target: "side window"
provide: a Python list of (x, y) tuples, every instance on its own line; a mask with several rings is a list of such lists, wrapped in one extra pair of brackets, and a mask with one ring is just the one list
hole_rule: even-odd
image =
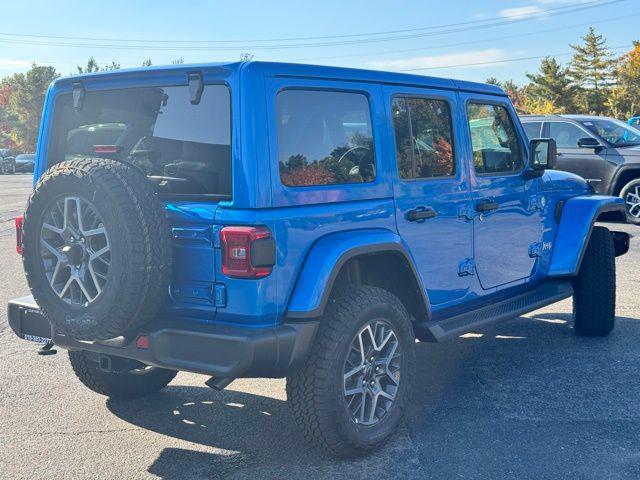
[(523, 123), (523, 127), (525, 131), (528, 138), (529, 139), (541, 138), (542, 122), (526, 122), (528, 123)]
[(511, 173), (521, 170), (524, 164), (521, 146), (518, 135), (510, 115), (506, 107), (492, 104), (474, 103), (469, 103), (467, 108), (472, 144), (474, 167), (476, 172), (480, 174)]
[(589, 136), (587, 133), (578, 127), (568, 122), (549, 122), (549, 136), (555, 140), (558, 148), (578, 148), (578, 140)]
[(282, 183), (288, 186), (307, 186), (372, 182), (376, 175), (374, 146), (369, 102), (364, 94), (314, 90), (284, 90), (277, 95), (276, 104), (279, 170)]
[(452, 125), (450, 107), (446, 101), (434, 99), (407, 97), (395, 97), (392, 104), (393, 121), (396, 143), (396, 153), (399, 176), (404, 179), (427, 178), (455, 175), (455, 165), (453, 151)]

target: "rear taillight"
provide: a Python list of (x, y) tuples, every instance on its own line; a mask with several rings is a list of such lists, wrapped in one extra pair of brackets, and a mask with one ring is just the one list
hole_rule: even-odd
[(23, 215), (15, 218), (16, 238), (16, 250), (18, 254), (22, 254), (22, 230), (24, 219)]
[(270, 274), (275, 263), (275, 242), (269, 230), (264, 227), (255, 227), (233, 226), (224, 228), (220, 231), (222, 254), (222, 273), (228, 277), (245, 278), (262, 278)]

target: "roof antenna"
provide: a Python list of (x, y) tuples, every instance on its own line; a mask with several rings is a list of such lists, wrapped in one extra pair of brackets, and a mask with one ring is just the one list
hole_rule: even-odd
[(204, 89), (204, 85), (202, 75), (200, 72), (195, 72), (193, 73), (188, 73), (188, 81), (190, 100), (191, 105), (199, 105)]

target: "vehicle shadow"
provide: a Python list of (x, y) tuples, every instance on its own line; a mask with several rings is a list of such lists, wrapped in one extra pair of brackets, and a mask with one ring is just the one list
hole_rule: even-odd
[(636, 347), (640, 342), (640, 321), (619, 316), (615, 333), (605, 338), (580, 338), (572, 332), (570, 314), (542, 313), (513, 321), (442, 344), (418, 344), (416, 382), (411, 412), (401, 432), (380, 452), (362, 459), (338, 460), (327, 458), (305, 443), (295, 425), (284, 400), (232, 390), (217, 392), (204, 387), (170, 385), (161, 395), (138, 402), (107, 402), (109, 410), (125, 421), (181, 441), (178, 445), (163, 449), (147, 471), (164, 479), (207, 478), (362, 478), (373, 475), (382, 478), (606, 478), (616, 471), (615, 478), (637, 478), (640, 471), (640, 403), (636, 401), (640, 362)]

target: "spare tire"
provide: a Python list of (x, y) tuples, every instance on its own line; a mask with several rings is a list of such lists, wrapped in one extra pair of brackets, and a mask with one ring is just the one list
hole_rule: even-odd
[(53, 166), (41, 177), (29, 199), (23, 223), (23, 262), (28, 284), (36, 301), (56, 331), (79, 340), (104, 340), (131, 333), (156, 315), (167, 294), (171, 270), (171, 250), (169, 228), (162, 205), (143, 172), (128, 163), (102, 158), (82, 158), (60, 162)]

